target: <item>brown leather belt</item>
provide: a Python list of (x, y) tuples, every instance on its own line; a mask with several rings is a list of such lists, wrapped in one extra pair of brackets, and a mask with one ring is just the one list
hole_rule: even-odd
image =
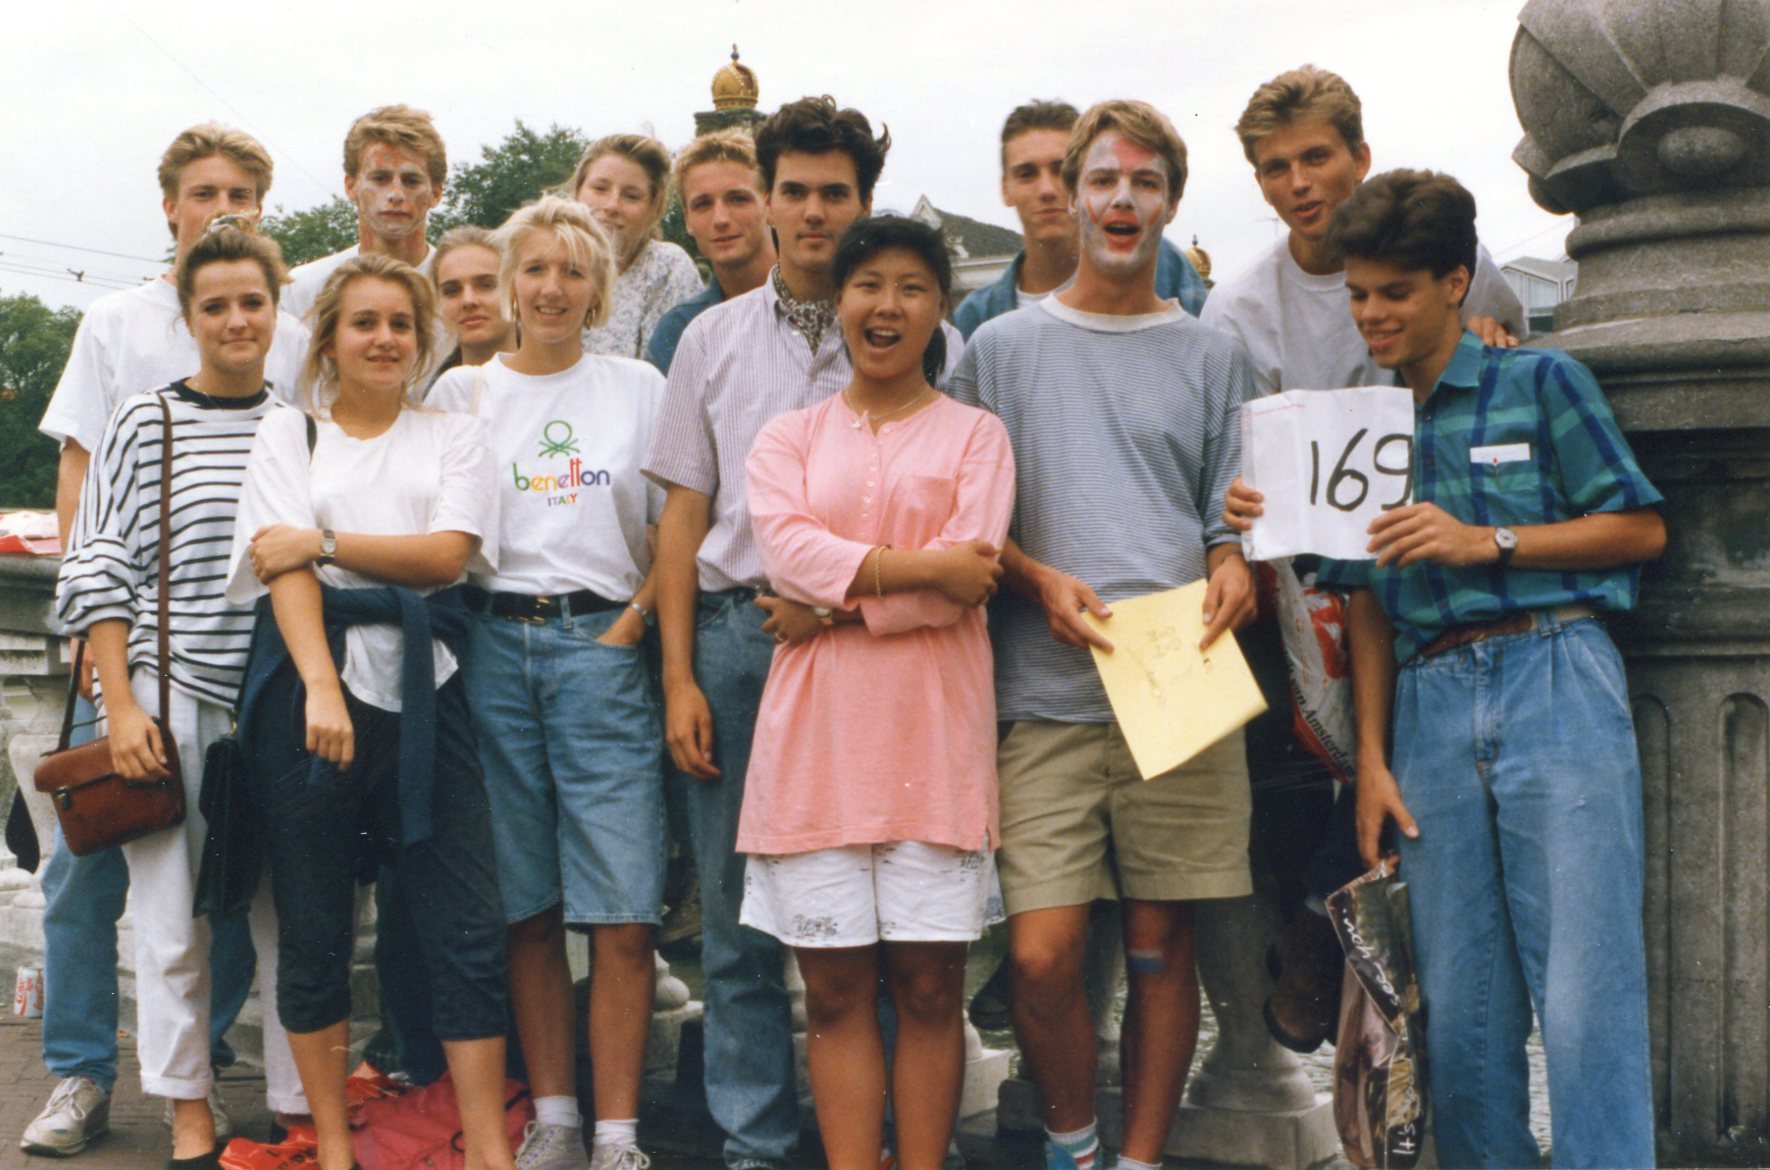
[(1449, 628), (1425, 645), (1416, 655), (1421, 659), (1429, 659), (1461, 646), (1530, 631), (1539, 625), (1544, 615), (1551, 615), (1561, 624), (1597, 615), (1591, 606), (1583, 604), (1570, 604), (1543, 611), (1520, 611), (1486, 623), (1477, 623)]

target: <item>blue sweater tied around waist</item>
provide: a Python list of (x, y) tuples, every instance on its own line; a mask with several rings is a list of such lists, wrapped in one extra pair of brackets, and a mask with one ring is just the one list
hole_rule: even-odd
[[(458, 660), (463, 660), (473, 618), (461, 584), (423, 596), (408, 587), (394, 585), (345, 589), (322, 585), (323, 622), (334, 663), (342, 663), (345, 631), (354, 625), (399, 624), (403, 634), (399, 755), (397, 776), (403, 845), (409, 847), (427, 839), (432, 832), (432, 799), (436, 735), (436, 682), (432, 638), (440, 638)], [(280, 713), (262, 709), (271, 683), (284, 671), (296, 669), (266, 595), (259, 600), (239, 709), (238, 736), (248, 768), (258, 767), (252, 741), (260, 718), (277, 718)], [(296, 681), (296, 703), (305, 704), (305, 687)]]

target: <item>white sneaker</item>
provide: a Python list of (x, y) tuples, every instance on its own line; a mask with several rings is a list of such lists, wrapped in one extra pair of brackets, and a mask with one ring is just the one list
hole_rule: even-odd
[[(207, 1099), (213, 1116), (217, 1150), (224, 1147), (236, 1132), (227, 1109), (218, 1081), (213, 1081)], [(163, 1125), (169, 1129), (173, 1126), (174, 1102), (167, 1098), (163, 1113)]]
[(75, 1154), (84, 1149), (90, 1141), (108, 1131), (110, 1093), (86, 1077), (67, 1077), (58, 1084), (41, 1113), (26, 1127), (20, 1141), (20, 1148), (27, 1152), (63, 1156)]
[(589, 1161), (585, 1151), (581, 1127), (546, 1124), (531, 1120), (527, 1125), (523, 1142), (514, 1156), (518, 1170), (587, 1170)]
[(590, 1164), (590, 1170), (649, 1170), (652, 1161), (635, 1143), (625, 1145), (607, 1145), (595, 1148)]

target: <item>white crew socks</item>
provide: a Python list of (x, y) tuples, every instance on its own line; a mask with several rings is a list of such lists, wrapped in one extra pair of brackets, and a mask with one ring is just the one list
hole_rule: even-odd
[(610, 1145), (617, 1148), (637, 1145), (637, 1118), (621, 1120), (597, 1120), (594, 1125), (593, 1146), (596, 1150)]
[(564, 1095), (537, 1097), (533, 1100), (537, 1124), (582, 1129), (582, 1117), (577, 1100), (574, 1096)]

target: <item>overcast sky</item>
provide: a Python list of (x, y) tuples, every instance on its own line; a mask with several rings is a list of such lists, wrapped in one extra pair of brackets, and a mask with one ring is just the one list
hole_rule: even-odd
[[(1476, 194), (1481, 238), (1502, 262), (1520, 255), (1560, 256), (1570, 222), (1536, 208), (1510, 155), (1520, 136), (1506, 69), (1520, 0), (1171, 0), (1092, 5), (1046, 0), (666, 0), (543, 4), (295, 2), (213, 5), (164, 0), (49, 0), (9, 10), (6, 29), (9, 111), (0, 122), (0, 293), (32, 292), (53, 304), (86, 305), (113, 286), (155, 273), (169, 241), (154, 175), (158, 155), (181, 128), (212, 118), (243, 127), (268, 144), (277, 168), (269, 203), (289, 211), (317, 204), (341, 189), (341, 138), (353, 117), (377, 105), (403, 100), (433, 113), (455, 159), (475, 159), (520, 119), (538, 128), (557, 122), (596, 134), (649, 128), (674, 149), (687, 141), (734, 40), (760, 79), (762, 108), (825, 91), (889, 125), (895, 142), (874, 205), (906, 212), (923, 192), (945, 209), (1016, 227), (998, 192), (997, 136), (1004, 113), (1028, 97), (1063, 97), (1080, 106), (1108, 97), (1143, 97), (1168, 113), (1190, 146), (1191, 178), (1171, 236), (1183, 245), (1196, 233), (1223, 278), (1247, 264), (1278, 230), (1230, 128), (1255, 86), (1282, 70), (1310, 61), (1343, 74), (1362, 97), (1376, 171), (1407, 164), (1451, 171)], [(88, 284), (21, 274), (19, 268), (85, 270)]]

